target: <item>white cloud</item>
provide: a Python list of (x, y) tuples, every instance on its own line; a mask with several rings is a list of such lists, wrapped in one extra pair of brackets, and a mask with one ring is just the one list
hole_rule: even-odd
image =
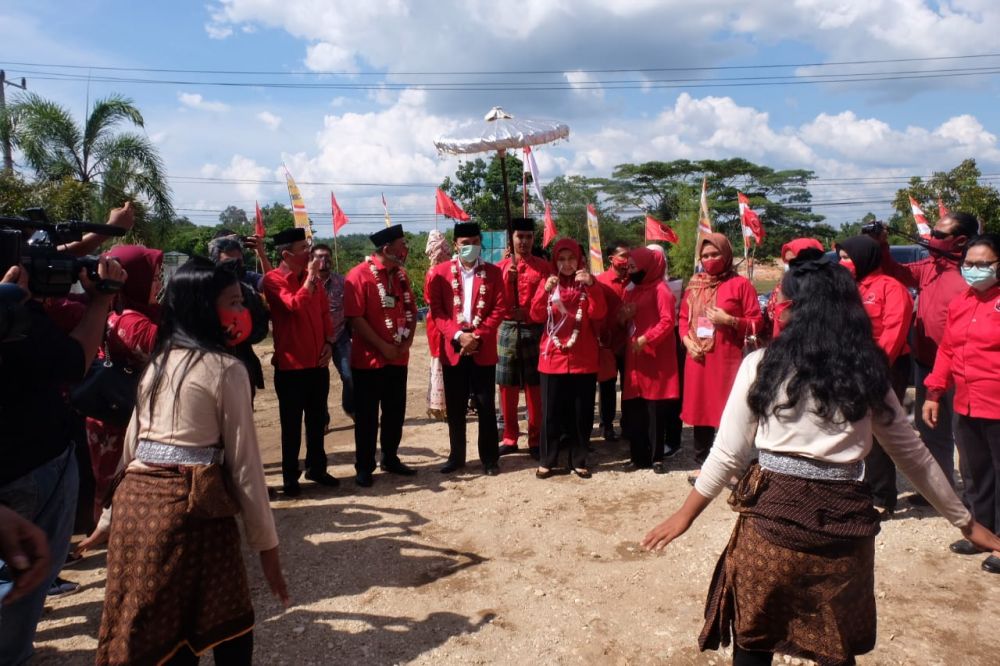
[(256, 114), (256, 118), (266, 125), (271, 131), (276, 130), (281, 126), (283, 118), (267, 111), (263, 111)]
[(223, 112), (228, 111), (229, 106), (221, 101), (213, 101), (205, 100), (201, 94), (181, 92), (178, 95), (178, 99), (183, 106), (194, 109), (212, 112)]
[(562, 73), (565, 79), (569, 84), (571, 88), (580, 96), (593, 99), (604, 99), (604, 92), (595, 76), (588, 72), (576, 70)]
[(209, 23), (204, 26), (207, 34), (211, 39), (221, 40), (227, 38), (233, 34), (233, 29), (229, 26), (212, 23)]
[(325, 42), (308, 46), (304, 63), (309, 70), (320, 72), (357, 72), (357, 67), (353, 53), (349, 50), (339, 46)]
[[(273, 179), (274, 175), (272, 170), (260, 165), (255, 160), (236, 153), (232, 157), (228, 165), (221, 166), (216, 164), (203, 164), (199, 171), (203, 177), (251, 181), (264, 181)], [(261, 199), (263, 188), (261, 184), (248, 182), (236, 184), (235, 189), (244, 201), (257, 200)]]

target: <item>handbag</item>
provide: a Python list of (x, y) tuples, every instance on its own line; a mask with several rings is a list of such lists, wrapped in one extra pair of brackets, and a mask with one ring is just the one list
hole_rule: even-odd
[(95, 359), (84, 379), (71, 390), (69, 398), (71, 406), (80, 414), (112, 425), (127, 426), (135, 407), (137, 390), (141, 373), (127, 364), (113, 361), (105, 338), (103, 347), (104, 359)]
[(745, 357), (751, 353), (763, 347), (763, 341), (758, 337), (756, 323), (751, 323), (751, 334), (744, 337), (743, 356)]

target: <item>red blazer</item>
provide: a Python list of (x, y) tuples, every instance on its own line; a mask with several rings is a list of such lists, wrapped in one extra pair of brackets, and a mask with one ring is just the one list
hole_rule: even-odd
[[(586, 374), (597, 373), (599, 368), (599, 359), (597, 334), (601, 319), (606, 316), (605, 288), (595, 281), (594, 285), (586, 288), (587, 304), (582, 317), (579, 335), (575, 344), (568, 350), (560, 350), (550, 340), (548, 318), (552, 312), (548, 302), (550, 294), (546, 292), (544, 282), (539, 285), (531, 304), (530, 313), (532, 320), (546, 323), (540, 342), (538, 371), (548, 374)], [(568, 340), (575, 326), (575, 318), (569, 315), (555, 334), (564, 342)], [(579, 300), (577, 296), (565, 305), (570, 313), (575, 314)], [(565, 284), (566, 278), (561, 277), (561, 283)]]
[[(497, 332), (499, 324), (508, 316), (502, 280), (502, 272), (494, 265), (484, 262), (480, 265), (485, 271), (485, 280), (475, 277), (473, 287), (473, 297), (478, 301), (481, 296), (485, 301), (479, 328), (467, 329), (481, 339), (479, 349), (472, 357), (477, 365), (483, 366), (496, 365), (498, 361)], [(425, 294), (430, 310), (430, 317), (438, 335), (438, 354), (445, 364), (453, 366), (458, 364), (461, 357), (452, 344), (455, 335), (464, 329), (457, 323), (451, 272), (455, 259), (438, 265), (431, 270)], [(480, 295), (479, 290), (484, 281), (486, 288), (485, 294)], [(477, 309), (473, 303), (472, 313), (476, 313)], [(460, 283), (460, 293), (465, 293)]]
[[(436, 327), (432, 318), (427, 315), (426, 322), (426, 333), (430, 351), (432, 357), (436, 358), (439, 356), (441, 347), (441, 334)], [(432, 269), (425, 274), (424, 291), (424, 298), (425, 302), (429, 303), (429, 295), (431, 279), (433, 273)]]

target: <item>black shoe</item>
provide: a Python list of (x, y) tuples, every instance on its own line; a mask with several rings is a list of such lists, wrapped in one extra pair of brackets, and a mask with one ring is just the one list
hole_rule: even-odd
[(498, 476), (500, 472), (499, 466), (495, 464), (491, 465), (485, 466), (484, 472), (486, 476)]
[(950, 544), (949, 549), (954, 553), (961, 555), (977, 555), (984, 552), (968, 540), (964, 539), (961, 539)]
[(677, 454), (680, 450), (680, 446), (675, 447), (669, 447), (665, 448), (663, 455), (664, 458), (669, 458)]
[(532, 446), (534, 447), (529, 447), (528, 452), (530, 457), (536, 461), (540, 460), (540, 446)]
[(617, 435), (613, 426), (609, 425), (603, 427), (603, 439), (608, 442), (615, 442), (619, 440), (618, 434)]
[(554, 470), (550, 468), (544, 470), (540, 468), (536, 469), (535, 476), (539, 479), (547, 479), (551, 477), (555, 474)]
[(643, 466), (638, 464), (633, 461), (629, 461), (622, 466), (623, 471), (630, 472), (636, 471), (643, 468)]
[(654, 462), (652, 466), (653, 472), (657, 474), (663, 474), (667, 473), (666, 466), (661, 462)]
[(358, 473), (355, 478), (355, 482), (357, 486), (364, 488), (369, 488), (373, 486), (373, 475), (370, 473)]
[(894, 514), (894, 509), (889, 508), (885, 507), (876, 506), (874, 507), (880, 521), (884, 521), (891, 520)]
[(289, 497), (298, 497), (301, 493), (301, 488), (298, 482), (284, 484), (282, 489), (284, 496)]
[(391, 463), (384, 463), (380, 465), (380, 469), (385, 472), (402, 476), (416, 476), (417, 471), (398, 460)]
[(981, 568), (988, 573), (1000, 574), (1000, 557), (990, 555), (982, 562)]
[(448, 461), (445, 465), (440, 468), (440, 473), (446, 474), (454, 472), (464, 468), (466, 463), (461, 463), (454, 461)]
[(914, 494), (907, 497), (907, 502), (912, 506), (922, 508), (929, 507), (930, 503), (927, 499), (922, 496), (918, 494)]
[(588, 469), (584, 468), (573, 468), (573, 473), (578, 477), (582, 479), (588, 479), (592, 478), (592, 473)]
[(514, 444), (504, 444), (499, 447), (498, 452), (499, 456), (509, 455), (518, 452), (519, 448), (516, 443)]
[(332, 487), (339, 487), (339, 481), (327, 472), (325, 471), (315, 473), (311, 472), (306, 472), (305, 477), (308, 480), (323, 486)]

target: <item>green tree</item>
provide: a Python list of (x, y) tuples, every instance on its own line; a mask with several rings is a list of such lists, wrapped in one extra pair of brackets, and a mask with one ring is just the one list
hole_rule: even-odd
[[(467, 213), (485, 229), (501, 230), (506, 228), (505, 208), (503, 201), (503, 182), (499, 157), (493, 155), (488, 162), (481, 158), (461, 163), (455, 174), (455, 180), (447, 176), (441, 185), (441, 189), (451, 196)], [(522, 210), (522, 178), (523, 162), (512, 154), (508, 154), (506, 161), (511, 211), (512, 217), (519, 217)]]
[(897, 191), (893, 204), (896, 212), (890, 220), (893, 225), (911, 234), (917, 233), (909, 202), (911, 195), (920, 204), (931, 226), (939, 219), (936, 201), (940, 198), (948, 209), (970, 213), (979, 217), (986, 231), (1000, 232), (1000, 192), (993, 186), (981, 183), (981, 172), (974, 159), (966, 159), (951, 171), (936, 172), (926, 181), (918, 177), (911, 178), (908, 186)]
[(219, 215), (219, 222), (221, 227), (231, 230), (241, 235), (251, 235), (252, 229), (246, 211), (234, 205), (229, 205)]

